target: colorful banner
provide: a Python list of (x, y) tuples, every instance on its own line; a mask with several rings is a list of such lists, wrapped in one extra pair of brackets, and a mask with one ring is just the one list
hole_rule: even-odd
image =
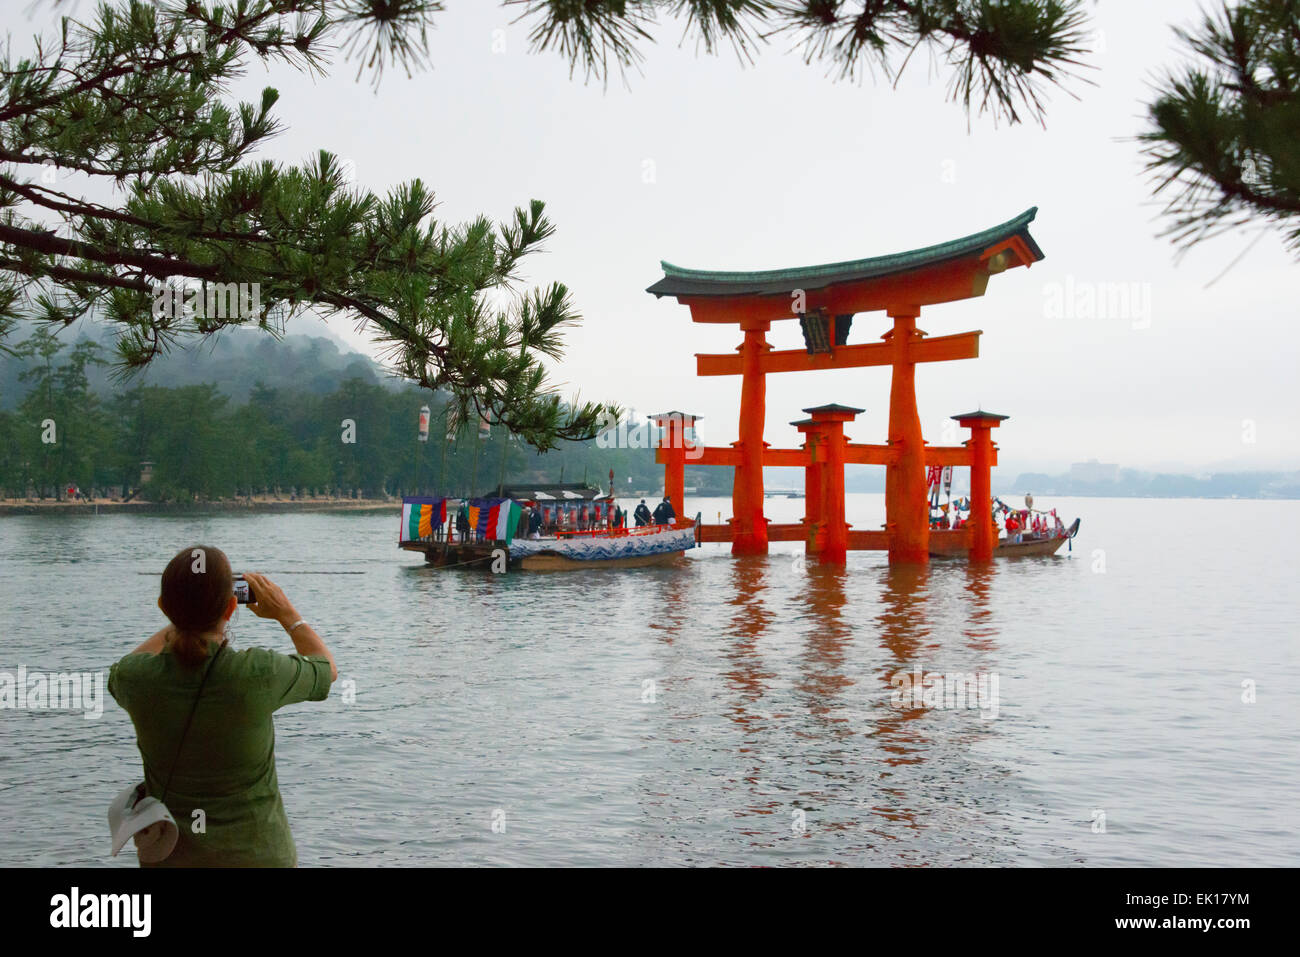
[(522, 507), (516, 502), (508, 498), (474, 499), (470, 507), (470, 522), (477, 538), (486, 541), (508, 541), (514, 538), (522, 512)]
[(493, 540), (510, 541), (515, 537), (522, 511), (521, 506), (515, 501), (508, 499), (495, 500), (489, 511), (488, 524), (489, 534)]
[(399, 542), (431, 538), (436, 530), (441, 528), (446, 519), (446, 500), (442, 498), (404, 497), (402, 509), (402, 519)]

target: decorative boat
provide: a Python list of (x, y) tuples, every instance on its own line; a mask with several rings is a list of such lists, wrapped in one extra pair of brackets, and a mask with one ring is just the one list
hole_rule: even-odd
[[(1053, 555), (1077, 534), (1081, 521), (1078, 517), (1068, 528), (1040, 533), (1024, 533), (1000, 538), (994, 552), (994, 558), (1005, 558)], [(963, 536), (935, 536), (931, 538), (930, 555), (937, 557), (967, 557), (969, 546)]]
[[(1026, 496), (1026, 508), (1017, 510), (1005, 505), (1000, 499), (994, 498), (994, 513), (1003, 517), (1005, 534), (998, 540), (994, 553), (995, 558), (1009, 557), (1052, 556), (1064, 545), (1071, 542), (1080, 529), (1081, 519), (1076, 517), (1072, 524), (1067, 527), (1061, 522), (1054, 509), (1047, 511), (1034, 510), (1032, 496)], [(930, 554), (937, 557), (966, 557), (969, 547), (966, 536), (955, 534), (963, 528), (967, 520), (960, 517), (970, 509), (959, 501), (953, 503), (953, 514), (959, 518), (955, 530), (931, 537)], [(942, 527), (932, 522), (932, 529)]]
[[(550, 486), (526, 489), (527, 498), (501, 497), (468, 499), (404, 496), (399, 548), (423, 553), (427, 563), (443, 567), (486, 566), (497, 572), (512, 568), (527, 570), (556, 570), (610, 567), (638, 567), (672, 562), (698, 543), (698, 521), (678, 519), (671, 524), (628, 528), (618, 526), (613, 500), (583, 486)], [(529, 528), (541, 524), (536, 533), (530, 535)], [(535, 509), (539, 519), (531, 519)]]

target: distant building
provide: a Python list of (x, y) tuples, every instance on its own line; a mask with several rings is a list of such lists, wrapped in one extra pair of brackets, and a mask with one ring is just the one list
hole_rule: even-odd
[(1074, 481), (1090, 484), (1116, 482), (1119, 478), (1119, 464), (1111, 464), (1101, 463), (1094, 458), (1084, 463), (1075, 463), (1070, 466), (1069, 478)]

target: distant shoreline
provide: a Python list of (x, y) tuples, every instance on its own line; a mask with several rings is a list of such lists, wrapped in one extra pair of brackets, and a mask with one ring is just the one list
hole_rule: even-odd
[(316, 499), (282, 500), (256, 498), (251, 501), (233, 500), (180, 503), (172, 502), (164, 503), (139, 500), (127, 502), (103, 500), (95, 502), (79, 501), (35, 501), (8, 499), (0, 501), (0, 517), (8, 515), (88, 515), (118, 513), (125, 514), (189, 514), (209, 512), (254, 513), (400, 511), (401, 500), (363, 499)]

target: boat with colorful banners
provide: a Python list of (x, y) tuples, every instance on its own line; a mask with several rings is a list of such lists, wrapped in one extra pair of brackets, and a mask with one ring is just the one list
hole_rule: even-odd
[(502, 495), (467, 499), (431, 496), (405, 496), (403, 501), (399, 548), (423, 553), (427, 563), (441, 567), (490, 566), (497, 572), (507, 567), (529, 570), (564, 570), (605, 567), (636, 567), (670, 563), (698, 544), (698, 521), (674, 518), (670, 523), (628, 528), (613, 498), (581, 484), (502, 488)]
[[(1051, 556), (1067, 543), (1072, 551), (1072, 541), (1079, 531), (1081, 521), (1078, 517), (1067, 527), (1055, 510), (1034, 510), (1032, 495), (1027, 495), (1025, 509), (1015, 509), (1005, 504), (1000, 498), (994, 497), (992, 503), (994, 521), (1001, 519), (1002, 525), (994, 553), (996, 557)], [(939, 507), (932, 497), (931, 529), (944, 534), (949, 530), (958, 531), (969, 527), (970, 498), (959, 498)], [(931, 534), (930, 555), (938, 557), (958, 557), (967, 554), (968, 546), (963, 535)], [(933, 509), (937, 507), (939, 511), (937, 517)]]

